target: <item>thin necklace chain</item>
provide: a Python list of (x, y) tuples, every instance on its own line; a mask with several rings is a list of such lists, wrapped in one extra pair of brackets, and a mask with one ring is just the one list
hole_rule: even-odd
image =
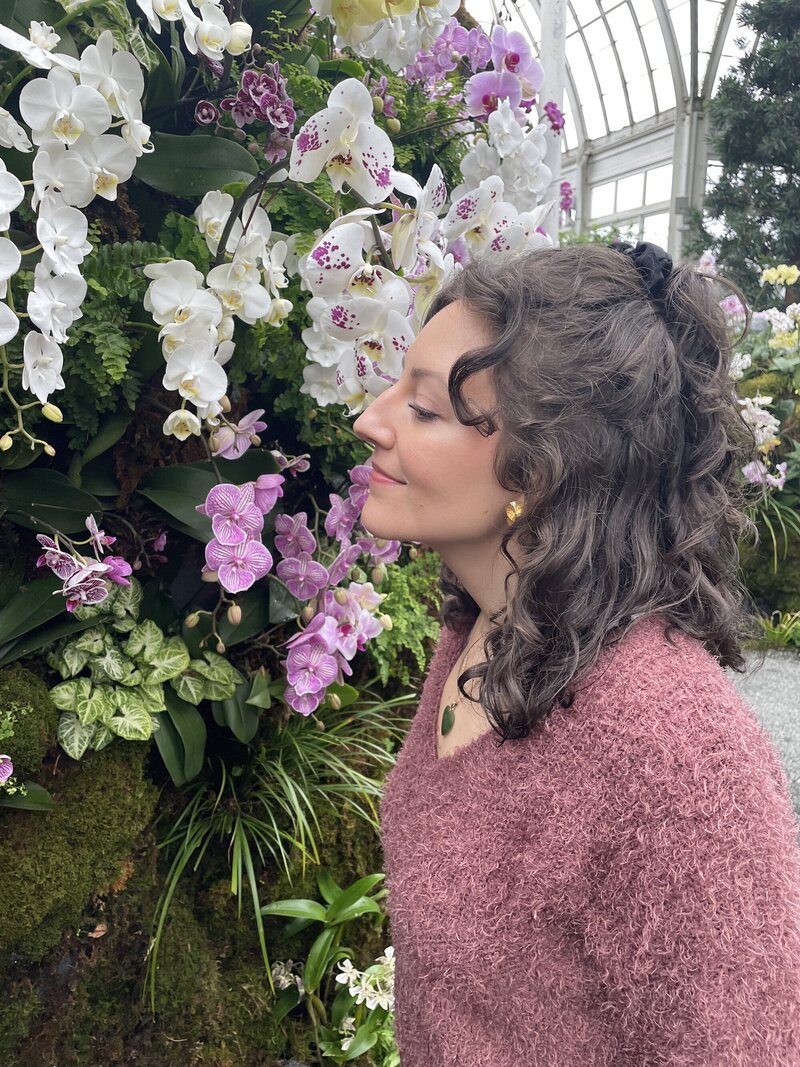
[[(456, 679), (457, 694), (454, 701), (449, 701), (443, 712), (441, 727), (442, 734), (448, 734), (454, 723), (454, 713), (456, 705), (462, 702), (462, 696), (458, 688)], [(480, 637), (469, 644), (462, 660), (459, 675), (463, 673), (467, 658), (471, 650), (482, 638)], [(485, 634), (481, 636), (485, 638)]]

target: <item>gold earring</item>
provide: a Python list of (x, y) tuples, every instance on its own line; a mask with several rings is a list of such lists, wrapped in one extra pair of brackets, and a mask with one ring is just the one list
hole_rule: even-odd
[(507, 505), (505, 510), (507, 519), (509, 525), (513, 525), (522, 513), (522, 509), (519, 503), (515, 499)]

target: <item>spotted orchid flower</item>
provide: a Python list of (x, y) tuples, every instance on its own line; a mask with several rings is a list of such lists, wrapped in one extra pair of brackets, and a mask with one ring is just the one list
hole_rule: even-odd
[(441, 169), (435, 163), (424, 188), (411, 176), (401, 172), (394, 172), (394, 185), (401, 193), (413, 196), (417, 205), (413, 212), (403, 212), (391, 227), (392, 240), (391, 253), (394, 267), (408, 272), (416, 265), (421, 244), (429, 242), (438, 222), (438, 216), (447, 199), (447, 189)]
[(411, 303), (411, 289), (403, 279), (392, 278), (381, 285), (378, 297), (353, 296), (334, 304), (321, 319), (323, 330), (342, 340), (354, 340), (356, 352), (377, 363), (384, 374), (396, 379), (400, 377), (405, 356), (414, 336), (407, 314)]
[(394, 162), (394, 150), (389, 136), (372, 121), (373, 104), (369, 91), (361, 81), (350, 78), (335, 86), (328, 99), (328, 106), (315, 114), (305, 123), (294, 140), (290, 159), (289, 176), (292, 180), (307, 183), (312, 181), (325, 169), (334, 189), (339, 193), (345, 182), (369, 204), (374, 204), (390, 194), (393, 187), (392, 170)]

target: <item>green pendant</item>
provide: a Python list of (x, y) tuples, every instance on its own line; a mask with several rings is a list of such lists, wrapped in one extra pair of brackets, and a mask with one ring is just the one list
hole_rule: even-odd
[(444, 735), (448, 734), (454, 725), (454, 704), (449, 704), (444, 708), (441, 725), (441, 734)]

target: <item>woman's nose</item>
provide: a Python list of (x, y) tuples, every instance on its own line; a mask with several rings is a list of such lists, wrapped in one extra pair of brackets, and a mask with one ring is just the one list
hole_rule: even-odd
[(386, 447), (387, 441), (391, 440), (392, 432), (388, 416), (391, 405), (387, 403), (388, 395), (391, 391), (391, 387), (371, 402), (353, 423), (353, 431), (363, 440)]

